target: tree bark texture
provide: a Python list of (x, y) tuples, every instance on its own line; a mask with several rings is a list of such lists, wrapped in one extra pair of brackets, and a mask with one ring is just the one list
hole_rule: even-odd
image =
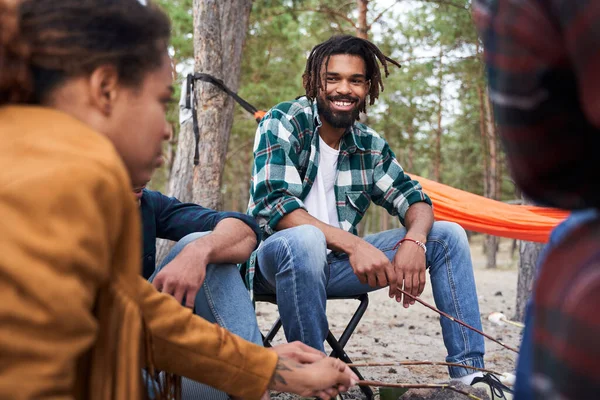
[(524, 241), (520, 241), (520, 256), (517, 289), (516, 310), (514, 319), (523, 322), (524, 320), (525, 310), (527, 302), (531, 295), (538, 258), (544, 246), (542, 243), (537, 243)]
[[(238, 91), (242, 52), (253, 0), (193, 0), (195, 71), (210, 74), (224, 81), (227, 86), (234, 91)], [(221, 207), (221, 192), (222, 176), (233, 117), (234, 100), (218, 88), (209, 83), (196, 82), (197, 115), (200, 137), (198, 146), (200, 158), (198, 165), (193, 168), (192, 201), (215, 210)]]
[(487, 144), (486, 121), (486, 116), (485, 111), (483, 89), (481, 84), (477, 84), (477, 91), (479, 103), (479, 108), (480, 116), (479, 114), (480, 130), (480, 143), (482, 155), (483, 169), (484, 172), (483, 177), (483, 190), (484, 196), (487, 196), (489, 192), (488, 184), (489, 182), (489, 166), (487, 152)]
[[(193, 124), (191, 118), (181, 123), (178, 138), (178, 143), (171, 170), (168, 194), (176, 198), (183, 202), (192, 202), (192, 188), (193, 162), (195, 143), (193, 132)], [(174, 242), (162, 239), (158, 239), (156, 245), (156, 261), (158, 266), (174, 246)]]
[[(498, 150), (496, 127), (494, 121), (492, 109), (488, 90), (486, 89), (483, 103), (485, 112), (485, 122), (488, 153), (487, 162), (488, 160), (488, 167), (486, 171), (487, 190), (486, 197), (497, 200), (499, 199), (498, 176), (498, 171), (497, 148)], [(485, 244), (487, 263), (486, 261), (486, 268), (497, 268), (497, 262), (496, 257), (499, 243), (497, 237), (488, 235), (486, 239), (486, 246)]]
[(368, 5), (369, 0), (357, 0), (358, 17), (357, 32), (357, 37), (365, 39), (368, 39), (368, 35), (369, 27), (367, 23), (367, 19)]
[(169, 195), (175, 197), (183, 202), (192, 202), (193, 182), (192, 178), (193, 174), (193, 162), (195, 145), (195, 141), (193, 131), (193, 124), (191, 118), (181, 123), (179, 134), (177, 148), (171, 171), (171, 178), (169, 181)]
[[(517, 288), (516, 306), (514, 319), (523, 322), (524, 320), (526, 305), (531, 295), (534, 282), (536, 268), (540, 254), (544, 248), (544, 244), (534, 242), (520, 241), (519, 251), (520, 255)], [(523, 198), (523, 204), (532, 204), (527, 199)]]
[(444, 76), (443, 67), (443, 54), (442, 49), (440, 49), (439, 60), (439, 80), (438, 99), (437, 122), (437, 129), (435, 130), (434, 141), (434, 156), (433, 175), (435, 181), (442, 183), (441, 176), (441, 140), (443, 132), (442, 122), (443, 112), (443, 80)]

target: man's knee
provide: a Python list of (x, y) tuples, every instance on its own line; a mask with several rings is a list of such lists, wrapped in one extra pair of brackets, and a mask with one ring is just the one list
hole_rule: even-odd
[(441, 240), (447, 242), (447, 243), (464, 244), (468, 245), (468, 239), (465, 231), (459, 224), (452, 222), (444, 221), (434, 222), (431, 231), (428, 237), (428, 241), (431, 240)]
[[(291, 228), (280, 231), (272, 237), (266, 240), (273, 243), (279, 253), (287, 253), (291, 255), (296, 255), (301, 256), (307, 253), (326, 253), (327, 248), (325, 236), (321, 230), (311, 225), (303, 225)], [(266, 245), (271, 243), (264, 243)]]
[(259, 253), (259, 264), (262, 272), (266, 269), (273, 271), (274, 268), (278, 271), (283, 268), (293, 265), (299, 272), (315, 270), (321, 270), (326, 261), (327, 251), (327, 246), (325, 237), (322, 231), (311, 225), (303, 225), (296, 227), (287, 229), (278, 232), (274, 235), (266, 240), (262, 248)]

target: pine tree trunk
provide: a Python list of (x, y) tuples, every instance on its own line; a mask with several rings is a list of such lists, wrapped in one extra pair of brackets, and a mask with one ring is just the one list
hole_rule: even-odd
[(408, 125), (407, 129), (408, 139), (408, 145), (407, 166), (407, 171), (411, 172), (413, 171), (414, 157), (414, 126), (412, 122)]
[[(183, 202), (192, 202), (192, 188), (193, 162), (195, 143), (193, 132), (193, 126), (191, 117), (181, 123), (178, 138), (178, 143), (174, 158), (172, 163), (169, 184), (168, 195), (176, 198)], [(174, 245), (174, 242), (162, 239), (158, 239), (156, 243), (156, 262), (158, 266)]]
[[(199, 144), (200, 164), (194, 167), (193, 162), (195, 147), (192, 119), (188, 119), (181, 125), (176, 152), (171, 171), (169, 185), (169, 194), (184, 202), (194, 202), (213, 209), (220, 209), (222, 176), (233, 117), (234, 101), (218, 88), (208, 83), (196, 82), (197, 113), (200, 136)], [(210, 74), (224, 81), (226, 85), (234, 91), (238, 90), (243, 43), (245, 39), (253, 0), (194, 0), (193, 5), (195, 71)], [(157, 265), (163, 259), (174, 244), (163, 240), (157, 240)]]
[(517, 288), (516, 311), (514, 319), (522, 322), (524, 319), (525, 310), (527, 302), (531, 295), (537, 262), (544, 245), (540, 243), (521, 241), (520, 248), (520, 255), (519, 270)]
[[(496, 128), (493, 117), (493, 112), (489, 97), (489, 93), (486, 88), (483, 105), (485, 110), (486, 134), (488, 149), (488, 168), (489, 174), (487, 178), (488, 190), (487, 197), (498, 200), (499, 196), (497, 171), (498, 173), (497, 154), (497, 139)], [(486, 268), (497, 268), (497, 262), (496, 258), (498, 247), (498, 238), (490, 235), (486, 239)]]
[[(526, 305), (531, 295), (534, 282), (536, 268), (540, 254), (544, 248), (544, 244), (540, 243), (524, 241), (520, 241), (519, 254), (520, 252), (519, 269), (517, 288), (516, 309), (514, 319), (523, 322), (525, 313)], [(523, 204), (532, 204), (524, 198)]]
[[(227, 86), (234, 91), (238, 91), (242, 49), (246, 34), (252, 4), (252, 0), (194, 0), (194, 43), (195, 71), (210, 74), (224, 81)], [(198, 125), (200, 133), (199, 148), (200, 160), (198, 165), (194, 167), (193, 179), (193, 201), (208, 208), (219, 209), (221, 204), (221, 192), (222, 176), (233, 117), (234, 101), (225, 93), (210, 83), (197, 82), (196, 89)]]
[(487, 152), (487, 144), (486, 121), (486, 116), (484, 102), (484, 92), (481, 84), (477, 84), (477, 91), (479, 103), (479, 114), (480, 136), (480, 144), (482, 156), (483, 172), (483, 193), (485, 197), (489, 196), (489, 166)]
[(368, 0), (357, 0), (358, 18), (357, 33), (357, 37), (365, 39), (368, 39), (368, 34), (369, 28), (367, 22)]
[(191, 118), (181, 123), (178, 140), (178, 144), (171, 171), (171, 178), (169, 182), (169, 195), (174, 197), (183, 202), (191, 202), (192, 198), (193, 180), (192, 182), (193, 170), (193, 162), (195, 145), (195, 141), (193, 133), (193, 124)]
[(439, 60), (439, 70), (438, 77), (439, 81), (438, 96), (437, 125), (434, 138), (434, 156), (433, 175), (435, 181), (442, 183), (441, 176), (441, 141), (443, 130), (442, 125), (443, 103), (443, 54), (442, 49), (440, 49)]

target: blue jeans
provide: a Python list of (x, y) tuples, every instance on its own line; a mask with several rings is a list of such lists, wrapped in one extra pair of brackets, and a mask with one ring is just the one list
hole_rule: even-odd
[[(318, 229), (309, 224), (280, 231), (266, 239), (258, 251), (258, 265), (254, 287), (256, 294), (276, 294), (280, 314), (287, 341), (299, 340), (319, 350), (324, 351), (324, 343), (328, 330), (326, 314), (326, 300), (328, 296), (346, 296), (362, 294), (379, 289), (360, 282), (354, 273), (346, 254), (327, 253), (325, 235)], [(468, 240), (463, 229), (457, 224), (445, 222), (435, 222), (428, 237), (426, 258), (435, 302), (439, 309), (459, 319), (476, 328), (481, 329), (481, 322)], [(482, 336), (443, 317), (441, 321), (443, 339), (448, 352), (447, 362), (483, 368), (484, 342)], [(365, 240), (379, 249), (392, 261), (395, 254), (394, 245), (405, 236), (406, 230), (402, 228), (367, 236)], [(473, 372), (459, 367), (449, 367), (451, 378), (457, 378)]]
[[(209, 264), (207, 268), (205, 280), (195, 299), (194, 308), (194, 313), (210, 322), (218, 324), (233, 333), (249, 341), (262, 346), (262, 337), (258, 327), (254, 308), (238, 268), (236, 264)], [(202, 399), (219, 400), (229, 398), (226, 394), (203, 384), (184, 378), (182, 382), (182, 400)], [(177, 256), (186, 245), (195, 240), (211, 232), (201, 232), (187, 235), (178, 242), (149, 279), (151, 283), (160, 270)]]
[[(533, 305), (533, 292), (527, 305), (525, 317), (525, 323), (517, 366), (514, 400), (525, 400), (534, 398), (530, 379), (532, 377), (533, 365), (533, 324), (534, 320)], [(599, 216), (599, 210), (592, 209), (574, 212), (564, 221), (555, 228), (551, 234), (548, 242), (541, 253), (537, 263), (538, 269), (536, 272), (536, 277), (539, 273), (539, 267), (543, 262), (548, 252), (564, 240), (572, 230), (589, 221)]]

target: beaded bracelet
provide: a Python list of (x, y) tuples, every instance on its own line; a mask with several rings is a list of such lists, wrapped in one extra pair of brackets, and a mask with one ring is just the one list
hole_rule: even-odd
[(427, 251), (426, 245), (423, 242), (416, 240), (408, 238), (405, 238), (401, 240), (394, 246), (394, 250), (398, 248), (404, 241), (409, 241), (414, 243), (418, 245), (424, 251), (425, 255)]

